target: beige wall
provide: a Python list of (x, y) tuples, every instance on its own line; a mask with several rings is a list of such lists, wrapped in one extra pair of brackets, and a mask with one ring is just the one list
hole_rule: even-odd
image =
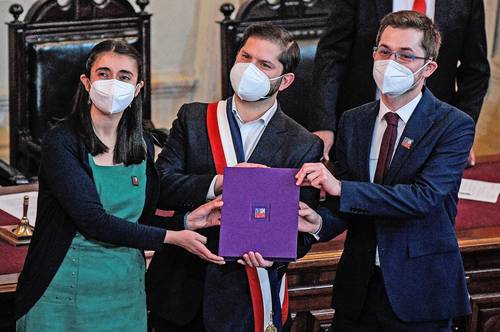
[[(153, 66), (152, 70), (153, 100), (153, 121), (157, 126), (169, 127), (175, 116), (178, 109), (183, 103), (193, 101), (214, 101), (220, 96), (220, 55), (219, 26), (215, 23), (223, 17), (219, 10), (221, 4), (229, 1), (217, 0), (178, 0), (170, 1), (152, 1), (150, 11), (154, 14), (152, 24), (152, 48)], [(178, 19), (178, 24), (174, 24), (173, 19), (182, 12), (187, 13), (182, 15), (189, 16), (190, 21)], [(176, 62), (169, 62), (165, 57), (168, 53)], [(167, 17), (166, 13), (172, 11)], [(172, 6), (173, 2), (178, 5)]]
[(487, 156), (496, 154), (500, 154), (500, 0), (485, 0), (486, 24), (486, 28), (488, 43), (488, 51), (491, 69), (491, 78), (488, 92), (485, 99), (477, 127), (474, 147), (475, 151), (478, 156)]
[[(182, 103), (193, 101), (214, 101), (220, 96), (220, 54), (219, 27), (216, 21), (223, 19), (218, 9), (223, 2), (231, 2), (237, 6), (245, 0), (151, 0), (146, 10), (152, 14), (152, 90), (153, 94), (152, 107), (153, 122), (159, 127), (169, 127)], [(484, 0), (486, 8), (486, 22), (489, 53), (492, 66), (492, 77), (490, 88), (478, 126), (476, 141), (476, 149), (479, 154), (500, 153), (500, 99), (500, 39), (499, 0)], [(0, 24), (0, 157), (5, 158), (7, 153), (8, 139), (8, 68), (7, 45), (7, 25)], [(0, 0), (0, 23), (13, 20), (7, 9), (13, 3), (21, 3), (26, 11), (34, 1), (20, 0)]]

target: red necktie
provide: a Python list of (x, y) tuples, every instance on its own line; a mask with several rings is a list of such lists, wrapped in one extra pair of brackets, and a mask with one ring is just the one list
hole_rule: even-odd
[(393, 112), (387, 112), (384, 116), (387, 123), (386, 129), (384, 133), (380, 148), (374, 179), (374, 183), (382, 184), (384, 177), (384, 173), (388, 170), (390, 165), (396, 139), (397, 135), (397, 129), (399, 116)]
[(420, 13), (424, 15), (426, 15), (426, 1), (424, 0), (415, 0), (413, 6), (412, 10)]

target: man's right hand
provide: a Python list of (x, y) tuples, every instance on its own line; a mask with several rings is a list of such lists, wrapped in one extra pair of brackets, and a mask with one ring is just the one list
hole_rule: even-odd
[(341, 196), (341, 183), (326, 167), (323, 163), (305, 163), (298, 172), (295, 177), (297, 180), (295, 185), (302, 186), (311, 186), (318, 189), (322, 190), (326, 193), (332, 196)]
[(312, 132), (317, 136), (322, 140), (324, 144), (323, 159), (327, 161), (329, 160), (329, 153), (334, 143), (334, 132), (329, 130), (323, 130), (319, 131)]
[(251, 251), (249, 252), (244, 254), (241, 259), (238, 259), (237, 262), (242, 265), (252, 267), (258, 267), (265, 268), (270, 267), (272, 266), (274, 262), (264, 259), (260, 253)]
[[(214, 188), (215, 195), (219, 195), (222, 193), (223, 183), (223, 175), (218, 175), (216, 176), (216, 180)], [(236, 165), (235, 166), (235, 167), (252, 168), (267, 168), (268, 166), (256, 163), (253, 163), (243, 162)]]
[(314, 209), (310, 208), (307, 204), (300, 201), (299, 204), (299, 209), (298, 228), (299, 232), (310, 233), (317, 233), (321, 229), (322, 223), (322, 218)]
[(217, 198), (200, 206), (196, 209), (188, 213), (186, 223), (186, 228), (189, 230), (193, 230), (211, 227), (220, 225), (221, 208), (223, 203), (220, 197)]

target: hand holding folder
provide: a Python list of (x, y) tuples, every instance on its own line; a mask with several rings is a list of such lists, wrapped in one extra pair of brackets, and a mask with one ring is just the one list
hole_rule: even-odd
[(207, 261), (217, 264), (225, 264), (223, 257), (215, 255), (206, 247), (207, 238), (193, 230), (221, 225), (220, 224), (220, 209), (223, 204), (220, 198), (202, 205), (193, 211), (187, 214), (185, 221), (187, 229), (179, 231), (167, 231), (164, 242), (167, 243), (177, 245)]
[(236, 260), (239, 264), (251, 267), (260, 267), (265, 268), (270, 267), (272, 266), (274, 262), (264, 259), (260, 253), (250, 251), (250, 252), (243, 254), (243, 258)]
[(341, 188), (341, 184), (340, 182), (323, 163), (305, 163), (296, 175), (296, 184), (300, 186), (311, 186), (321, 190), (332, 196), (340, 196)]
[(189, 213), (186, 220), (186, 228), (189, 230), (193, 230), (211, 227), (220, 225), (221, 212), (221, 208), (223, 204), (221, 197), (219, 197), (199, 207), (195, 210)]
[(318, 232), (321, 228), (322, 224), (322, 219), (320, 215), (313, 209), (309, 207), (306, 203), (299, 202), (299, 219), (298, 228), (299, 232), (310, 233), (314, 233)]

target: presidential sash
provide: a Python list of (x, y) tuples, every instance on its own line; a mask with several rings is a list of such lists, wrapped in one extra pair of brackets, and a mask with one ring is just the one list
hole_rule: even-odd
[[(254, 332), (282, 331), (282, 326), (288, 316), (288, 294), (286, 274), (281, 279), (277, 277), (277, 272), (273, 269), (257, 268), (245, 267), (246, 273), (250, 288), (254, 317)], [(238, 164), (238, 159), (245, 158), (241, 156), (243, 148), (239, 134), (239, 128), (235, 128), (230, 98), (226, 101), (221, 101), (209, 104), (207, 110), (207, 131), (217, 174), (222, 174), (226, 166), (232, 167)]]

